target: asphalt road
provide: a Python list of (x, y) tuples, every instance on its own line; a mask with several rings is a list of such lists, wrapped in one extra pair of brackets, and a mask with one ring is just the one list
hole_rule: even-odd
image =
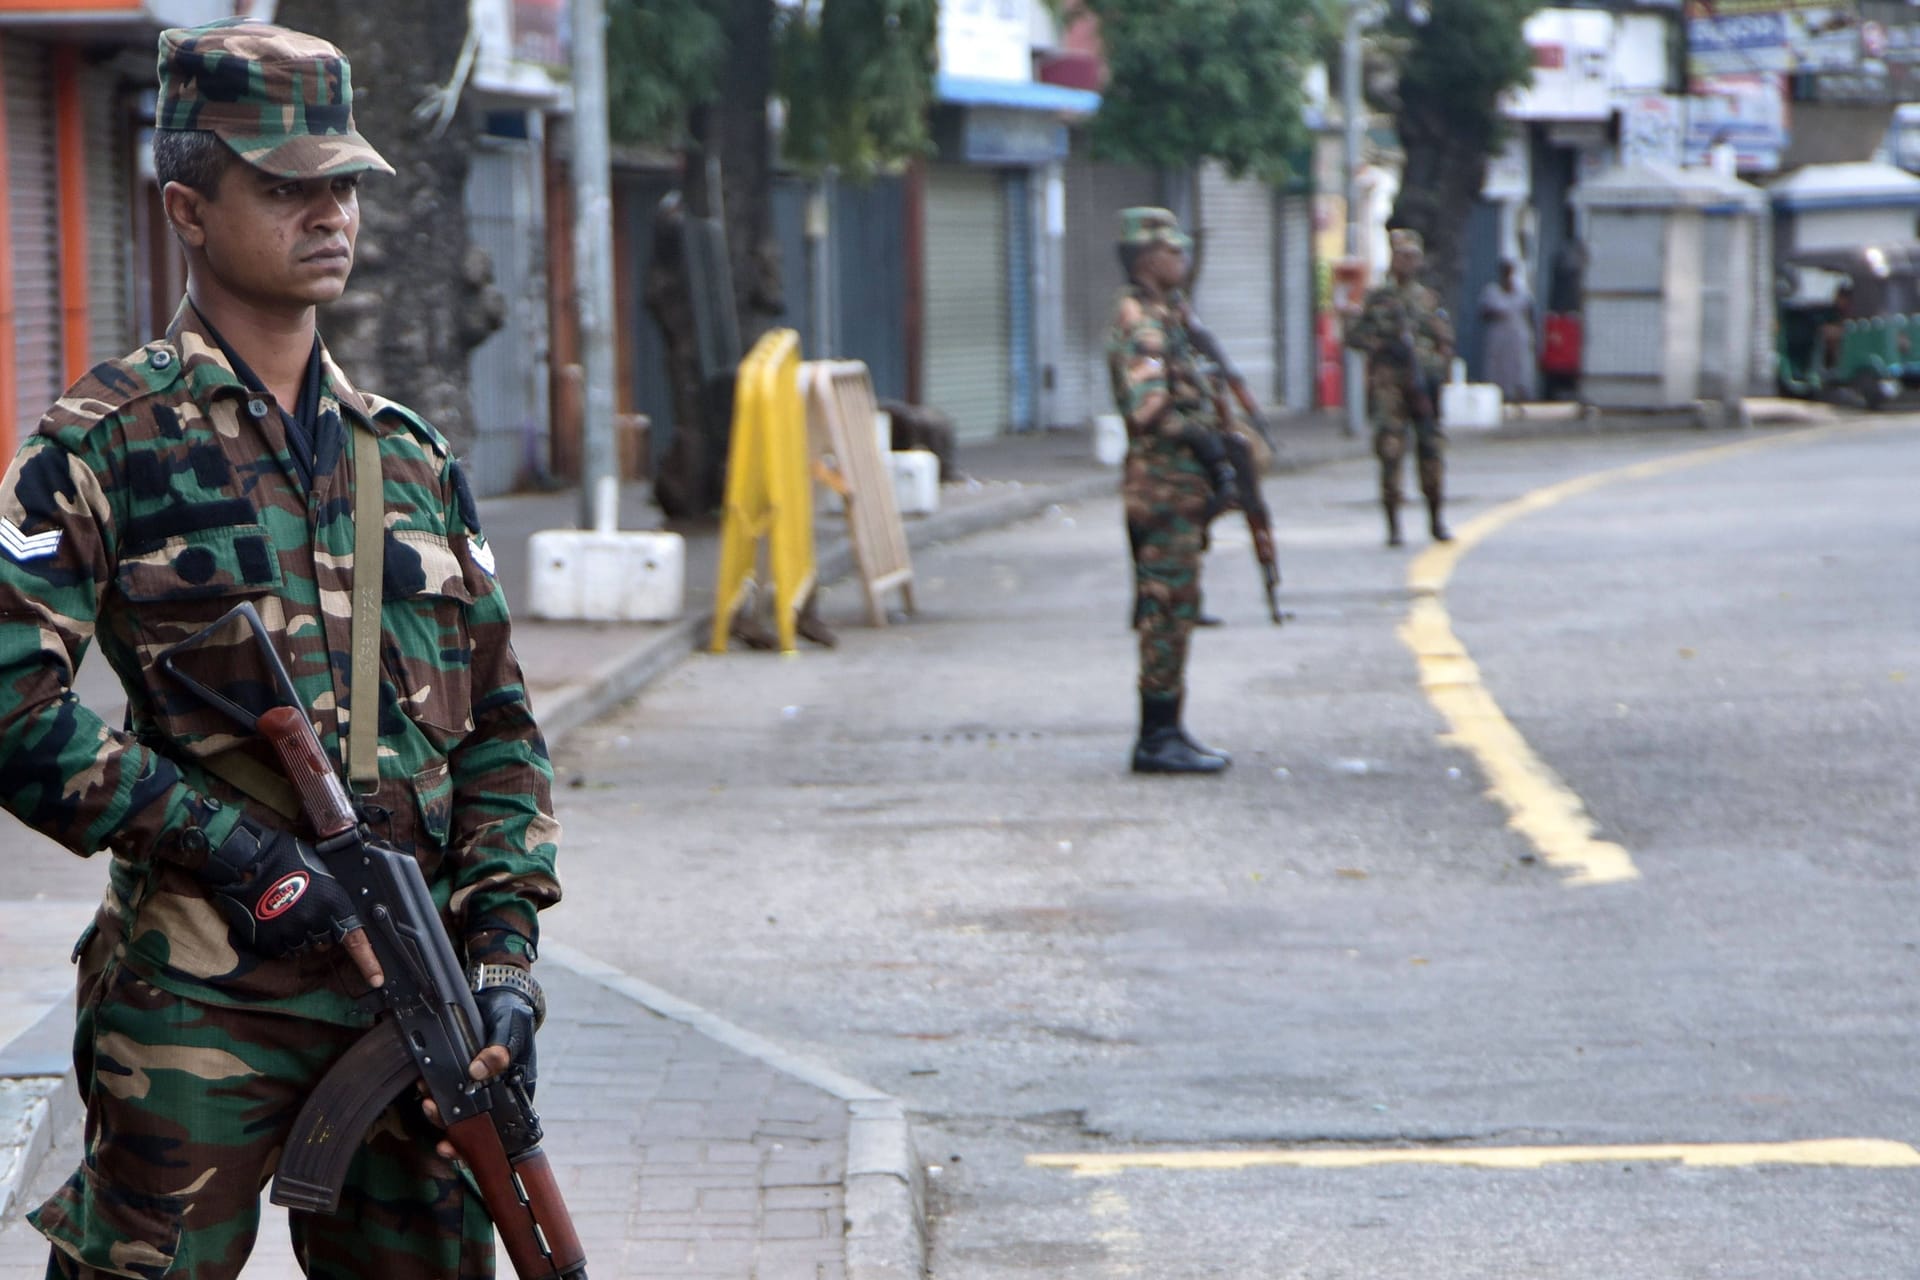
[[(837, 651), (698, 658), (560, 753), (568, 901), (549, 916), (550, 934), (906, 1099), (934, 1174), (934, 1274), (942, 1280), (1048, 1277), (1885, 1277), (1919, 1275), (1912, 1207), (1920, 1193), (1914, 1046), (1916, 747), (1920, 420), (1889, 419), (1804, 436), (1675, 434), (1464, 444), (1455, 454), (1456, 525), (1568, 478), (1662, 461), (1511, 520), (1462, 555), (1439, 601), (1492, 699), (1559, 794), (1630, 858), (1634, 878), (1579, 885), (1509, 824), (1485, 762), (1449, 740), (1406, 640), (1411, 552), (1383, 551), (1364, 465), (1271, 480), (1294, 623), (1267, 624), (1244, 533), (1226, 532), (1208, 566), (1209, 600), (1230, 624), (1197, 640), (1188, 723), (1238, 759), (1221, 780), (1136, 779), (1123, 770), (1134, 719), (1126, 571), (1116, 503), (1098, 502), (918, 556), (920, 617), (880, 632), (857, 625), (853, 592), (835, 592), (829, 613), (847, 619)], [(1892, 1144), (1833, 1148), (1734, 1146), (1843, 1138)]]

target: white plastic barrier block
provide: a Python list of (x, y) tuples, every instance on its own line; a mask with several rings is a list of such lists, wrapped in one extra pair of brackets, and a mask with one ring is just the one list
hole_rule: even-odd
[(923, 515), (935, 512), (939, 506), (939, 460), (936, 454), (926, 449), (890, 452), (889, 459), (898, 511), (902, 515)]
[(530, 614), (542, 619), (622, 622), (675, 620), (683, 613), (685, 589), (685, 543), (680, 535), (667, 532), (606, 532), (582, 530), (552, 530), (533, 533), (529, 545), (531, 576)]
[(1096, 459), (1101, 465), (1118, 467), (1124, 460), (1128, 447), (1128, 441), (1124, 421), (1119, 414), (1098, 414), (1094, 421), (1094, 451)]
[(1497, 385), (1453, 382), (1442, 386), (1439, 410), (1442, 425), (1449, 429), (1490, 429), (1500, 426), (1503, 414), (1503, 396)]

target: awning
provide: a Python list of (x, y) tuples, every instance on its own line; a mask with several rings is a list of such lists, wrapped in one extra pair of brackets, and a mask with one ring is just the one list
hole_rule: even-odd
[(941, 73), (936, 78), (936, 97), (941, 102), (965, 106), (1006, 108), (1076, 115), (1093, 115), (1099, 108), (1102, 96), (1095, 92), (1030, 81), (1003, 81), (957, 76)]

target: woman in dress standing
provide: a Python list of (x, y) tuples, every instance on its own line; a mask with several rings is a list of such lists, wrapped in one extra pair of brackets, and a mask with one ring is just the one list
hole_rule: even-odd
[(1516, 404), (1534, 399), (1534, 337), (1536, 324), (1533, 299), (1517, 276), (1516, 263), (1510, 258), (1501, 262), (1499, 279), (1483, 288), (1479, 306), (1485, 326), (1486, 379), (1499, 387), (1507, 404)]

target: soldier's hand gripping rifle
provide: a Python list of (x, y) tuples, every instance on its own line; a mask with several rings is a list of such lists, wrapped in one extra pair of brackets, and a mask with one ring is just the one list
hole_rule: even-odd
[(1263, 440), (1272, 448), (1273, 440), (1257, 410), (1257, 403), (1209, 330), (1195, 322), (1189, 326), (1194, 348), (1203, 358), (1202, 364), (1212, 384), (1215, 410), (1220, 422), (1220, 436), (1236, 475), (1235, 503), (1246, 517), (1272, 620), (1277, 625), (1283, 624), (1287, 616), (1277, 601), (1281, 575), (1271, 524), (1271, 515), (1260, 486), (1258, 470), (1249, 443), (1231, 428), (1231, 407), (1225, 389), (1232, 388)]
[[(160, 654), (160, 666), (192, 693), (258, 734), (271, 745), (312, 829), (315, 850), (351, 899), (387, 978), (376, 992), (384, 1008), (374, 1027), (346, 1052), (314, 1089), (295, 1121), (274, 1180), (271, 1199), (277, 1205), (322, 1214), (336, 1213), (349, 1163), (378, 1116), (416, 1081), (436, 1105), (448, 1139), (470, 1171), (520, 1280), (586, 1280), (584, 1252), (541, 1142), (542, 1133), (522, 1066), (487, 1081), (472, 1081), (468, 1068), (485, 1043), (479, 1009), (415, 858), (377, 841), (360, 821), (252, 604), (243, 602), (206, 629)], [(245, 622), (283, 703), (257, 715), (179, 671), (176, 658), (237, 622)], [(365, 691), (370, 715), (375, 692)]]

